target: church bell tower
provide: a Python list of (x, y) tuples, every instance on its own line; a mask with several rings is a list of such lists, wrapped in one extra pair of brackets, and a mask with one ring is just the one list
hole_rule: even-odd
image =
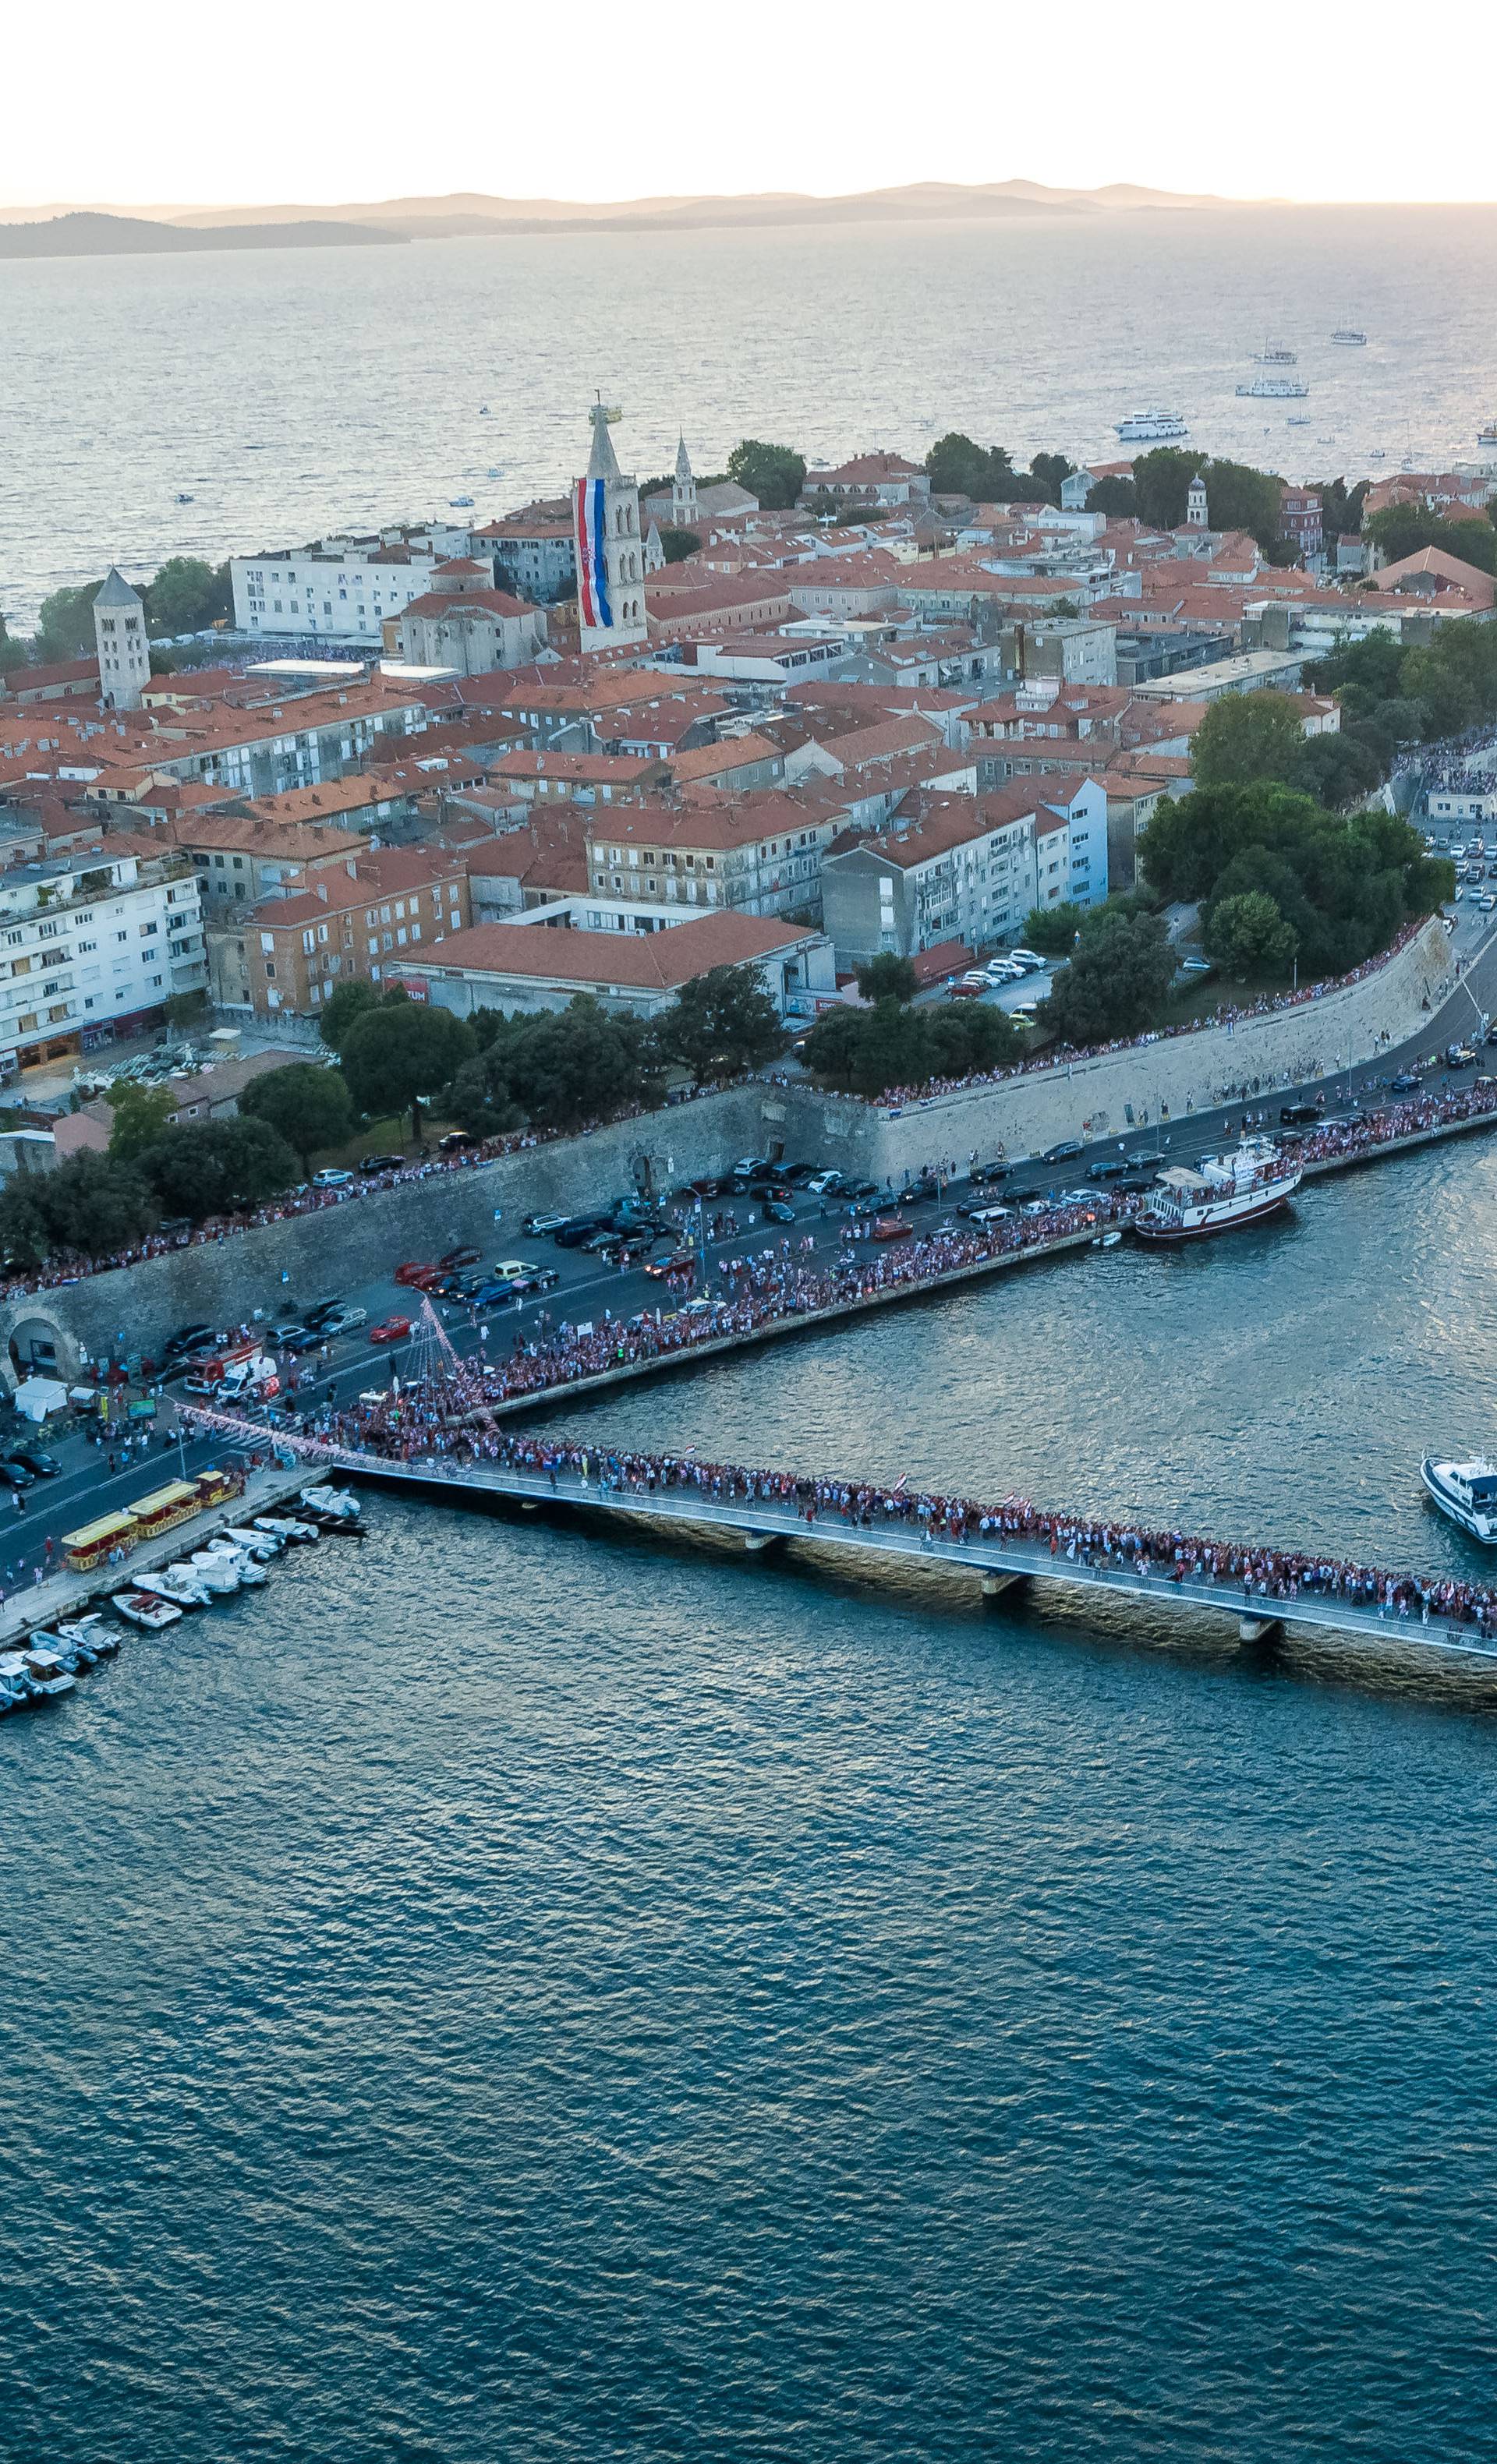
[(598, 400), (588, 412), (594, 433), (586, 475), (575, 485), (574, 520), (582, 652), (585, 653), (648, 643), (638, 490), (633, 475), (621, 473), (608, 429), (620, 414)]

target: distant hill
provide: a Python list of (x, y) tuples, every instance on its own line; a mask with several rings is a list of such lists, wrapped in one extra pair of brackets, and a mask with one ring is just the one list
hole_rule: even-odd
[(389, 226), (375, 228), (338, 221), (249, 222), (209, 227), (182, 225), (85, 210), (67, 213), (50, 221), (0, 223), (0, 258), (38, 258), (149, 253), (154, 253), (297, 247), (402, 244), (407, 234)]

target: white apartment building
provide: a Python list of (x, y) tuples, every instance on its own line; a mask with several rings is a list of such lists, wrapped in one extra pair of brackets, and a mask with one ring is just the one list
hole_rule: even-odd
[(1104, 789), (1089, 780), (1079, 783), (1060, 805), (1037, 798), (1033, 782), (1004, 786), (982, 796), (931, 793), (917, 799), (886, 828), (828, 853), (822, 866), (824, 920), (844, 967), (886, 951), (905, 957), (952, 940), (978, 952), (1019, 937), (1029, 911), (1073, 899), (1086, 906), (1107, 895), (1107, 801)]
[(364, 536), (340, 534), (303, 546), (230, 560), (235, 625), (239, 631), (274, 639), (315, 638), (319, 642), (382, 649), (384, 621), (397, 617), (428, 589), (430, 575), (440, 563), (468, 555), (470, 533), (450, 525), (433, 524), (415, 529), (393, 529)]
[(197, 884), (190, 860), (177, 853), (143, 857), (90, 850), (73, 857), (12, 869), (0, 877), (0, 1078), (82, 1052), (159, 1024), (170, 996), (207, 987), (207, 963)]

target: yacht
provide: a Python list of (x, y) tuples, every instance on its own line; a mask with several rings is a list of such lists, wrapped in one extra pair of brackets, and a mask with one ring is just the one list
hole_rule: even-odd
[(1497, 1543), (1497, 1466), (1481, 1457), (1463, 1462), (1440, 1461), (1427, 1457), (1421, 1461), (1420, 1474), (1424, 1486), (1442, 1513), (1476, 1539), (1487, 1544)]
[(1263, 350), (1253, 356), (1255, 364), (1264, 365), (1292, 366), (1297, 364), (1297, 352), (1285, 346), (1266, 341)]
[(1131, 443), (1183, 438), (1189, 430), (1181, 413), (1156, 407), (1148, 411), (1133, 414), (1116, 424), (1114, 431), (1120, 441)]
[(1310, 389), (1307, 384), (1300, 380), (1274, 376), (1256, 377), (1250, 384), (1239, 384), (1235, 393), (1240, 397), (1262, 400), (1306, 399)]
[(1368, 340), (1367, 334), (1363, 330), (1347, 327), (1333, 329), (1330, 338), (1332, 344), (1354, 347), (1365, 347)]
[(1497, 419), (1489, 419), (1479, 431), (1477, 439), (1480, 448), (1497, 448)]
[(1173, 1167), (1160, 1174), (1134, 1228), (1142, 1240), (1172, 1243), (1203, 1237), (1266, 1218), (1284, 1207), (1301, 1180), (1303, 1171), (1266, 1136), (1244, 1137), (1231, 1153), (1204, 1158), (1198, 1167)]
[(183, 1610), (173, 1603), (133, 1588), (113, 1597), (111, 1604), (119, 1615), (128, 1622), (150, 1631), (159, 1631), (181, 1619)]

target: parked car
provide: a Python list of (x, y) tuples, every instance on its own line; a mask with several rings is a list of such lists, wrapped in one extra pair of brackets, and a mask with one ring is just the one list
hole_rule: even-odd
[(34, 1475), (23, 1465), (13, 1461), (0, 1461), (0, 1483), (15, 1490), (23, 1490), (34, 1485)]
[(47, 1478), (58, 1476), (62, 1467), (54, 1456), (32, 1444), (23, 1444), (11, 1448), (8, 1459), (11, 1464), (18, 1465), (33, 1475)]
[(399, 1169), (405, 1160), (400, 1155), (385, 1153), (371, 1153), (361, 1157), (358, 1169), (361, 1174), (373, 1175), (388, 1170)]
[(472, 1245), (459, 1245), (443, 1254), (437, 1262), (444, 1269), (452, 1270), (474, 1265), (480, 1262), (481, 1252), (478, 1247)]
[(321, 1333), (330, 1340), (366, 1325), (368, 1313), (363, 1307), (352, 1304), (338, 1304), (321, 1322)]
[(966, 1219), (980, 1229), (986, 1229), (1000, 1222), (1012, 1219), (1014, 1209), (1004, 1204), (984, 1204), (966, 1206), (958, 1210)]
[(505, 1279), (526, 1289), (545, 1290), (555, 1287), (561, 1282), (558, 1269), (526, 1260), (505, 1260), (495, 1262), (491, 1271), (495, 1277)]
[(517, 1287), (507, 1278), (492, 1276), (476, 1283), (467, 1296), (471, 1306), (476, 1309), (487, 1309), (517, 1298)]
[(1012, 962), (1018, 964), (1025, 973), (1044, 972), (1049, 962), (1044, 957), (1025, 947), (1017, 947), (1008, 954)]
[(292, 1348), (299, 1338), (304, 1337), (309, 1331), (304, 1319), (276, 1321), (264, 1329), (264, 1340), (279, 1349)]
[(402, 1340), (409, 1335), (411, 1329), (410, 1321), (402, 1315), (394, 1314), (370, 1329), (369, 1337), (371, 1342), (382, 1344), (392, 1344)]
[(392, 1279), (396, 1285), (420, 1289), (427, 1288), (437, 1280), (442, 1270), (437, 1265), (407, 1261), (397, 1266)]
[(1464, 1068), (1474, 1065), (1478, 1057), (1474, 1048), (1459, 1044), (1453, 1044), (1446, 1047), (1444, 1059), (1450, 1068)]
[(579, 1247), (592, 1244), (594, 1236), (604, 1228), (597, 1217), (584, 1217), (563, 1221), (553, 1236), (555, 1244), (560, 1247)]
[(767, 1156), (739, 1159), (731, 1169), (731, 1177), (748, 1180), (771, 1174), (775, 1168), (773, 1159)]
[(987, 984), (986, 978), (966, 978), (948, 985), (946, 989), (948, 999), (955, 1001), (968, 1001), (980, 999)]
[(879, 1184), (871, 1180), (865, 1179), (851, 1182), (847, 1181), (843, 1182), (843, 1195), (853, 1199), (864, 1199), (877, 1197), (880, 1193)]
[(792, 1195), (790, 1186), (781, 1180), (760, 1180), (751, 1185), (749, 1194), (756, 1199), (762, 1202), (770, 1199), (788, 1200)]
[(796, 1219), (794, 1206), (784, 1199), (772, 1197), (764, 1201), (762, 1211), (769, 1220), (782, 1223), (793, 1223)]
[(323, 1168), (312, 1177), (311, 1187), (318, 1190), (331, 1190), (352, 1185), (355, 1176), (349, 1171), (340, 1168)]
[(1084, 1152), (1082, 1141), (1074, 1138), (1059, 1141), (1044, 1152), (1041, 1160), (1048, 1165), (1079, 1155)]
[(1119, 1179), (1125, 1176), (1129, 1168), (1126, 1156), (1118, 1155), (1101, 1158), (1088, 1167), (1088, 1178), (1096, 1181)]
[(1412, 1071), (1404, 1070), (1396, 1074), (1390, 1081), (1391, 1091), (1402, 1093), (1410, 1093), (1420, 1090), (1422, 1082), (1419, 1075)]
[(809, 1180), (815, 1168), (807, 1162), (794, 1162), (777, 1167), (778, 1177), (782, 1183), (795, 1184)]
[(454, 1129), (444, 1134), (438, 1141), (438, 1151), (443, 1154), (455, 1154), (475, 1148), (482, 1142), (477, 1135), (461, 1129)]
[(545, 1213), (532, 1213), (522, 1219), (521, 1229), (527, 1236), (541, 1237), (556, 1233), (573, 1219), (561, 1212)]
[(820, 1172), (808, 1179), (805, 1185), (808, 1194), (819, 1198), (841, 1188), (845, 1177), (840, 1171), (830, 1169)]
[(1322, 1117), (1323, 1107), (1310, 1101), (1281, 1106), (1279, 1115), (1281, 1126), (1317, 1124)]
[(320, 1328), (342, 1306), (336, 1298), (328, 1297), (300, 1312), (301, 1322), (310, 1329)]
[(176, 1359), (215, 1340), (215, 1330), (204, 1323), (196, 1322), (185, 1325), (167, 1338), (163, 1348), (165, 1356), (169, 1359)]

